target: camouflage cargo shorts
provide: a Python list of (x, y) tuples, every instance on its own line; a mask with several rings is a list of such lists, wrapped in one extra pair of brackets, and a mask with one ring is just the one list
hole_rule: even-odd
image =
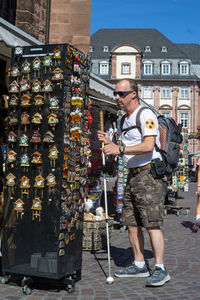
[(157, 227), (163, 225), (163, 210), (164, 202), (166, 191), (166, 178), (160, 179), (154, 179), (150, 173), (150, 167), (140, 171), (139, 167), (137, 172), (135, 169), (129, 169), (129, 173), (127, 181), (127, 185), (125, 191), (123, 200), (122, 221), (123, 225), (130, 226), (139, 226), (147, 228), (150, 227)]

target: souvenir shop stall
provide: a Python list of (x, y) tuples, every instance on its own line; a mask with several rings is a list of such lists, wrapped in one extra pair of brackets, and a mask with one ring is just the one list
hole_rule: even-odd
[(73, 291), (74, 285), (81, 273), (83, 224), (83, 206), (87, 184), (87, 170), (90, 158), (89, 129), (89, 100), (87, 92), (89, 81), (89, 62), (88, 57), (77, 49), (68, 44), (61, 44), (57, 45), (51, 45), (19, 47), (13, 48), (11, 64), (9, 71), (9, 89), (6, 162), (5, 173), (5, 194), (3, 233), (3, 252), (2, 269), (4, 276), (1, 283), (6, 283), (13, 274), (20, 274), (23, 278), (21, 282), (23, 293), (31, 294), (30, 284), (36, 277), (57, 280), (62, 278), (68, 292)]

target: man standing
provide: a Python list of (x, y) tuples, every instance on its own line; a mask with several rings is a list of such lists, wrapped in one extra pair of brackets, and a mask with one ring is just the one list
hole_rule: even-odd
[[(115, 277), (149, 277), (146, 283), (147, 286), (161, 286), (171, 279), (165, 268), (163, 259), (164, 255), (164, 240), (162, 232), (160, 228), (163, 224), (163, 206), (166, 188), (166, 182), (165, 177), (153, 176), (151, 171), (152, 167), (152, 161), (162, 161), (160, 153), (155, 150), (155, 143), (160, 147), (159, 137), (158, 122), (154, 113), (149, 109), (144, 109), (140, 115), (140, 120), (141, 128), (137, 128), (137, 114), (141, 108), (138, 98), (138, 87), (134, 80), (128, 79), (122, 79), (117, 84), (114, 94), (119, 108), (126, 112), (126, 116), (123, 125), (123, 129), (120, 136), (120, 141), (119, 146), (113, 143), (105, 132), (99, 131), (97, 133), (99, 141), (104, 143), (104, 150), (105, 155), (119, 155), (123, 156), (125, 166), (129, 169), (129, 173), (123, 201), (122, 223), (128, 227), (129, 238), (134, 255), (134, 262), (129, 266), (121, 270), (115, 272)], [(144, 259), (144, 239), (142, 227), (146, 228), (149, 234), (153, 252), (155, 257), (155, 266), (151, 275)], [(130, 130), (124, 130), (129, 127), (133, 128)]]

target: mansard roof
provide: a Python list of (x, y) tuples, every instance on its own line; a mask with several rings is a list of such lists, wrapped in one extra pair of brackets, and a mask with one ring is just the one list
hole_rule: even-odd
[[(173, 43), (159, 31), (155, 29), (132, 29), (101, 29), (94, 33), (91, 37), (91, 45), (93, 48), (93, 52), (90, 53), (92, 59), (99, 58), (109, 58), (111, 52), (103, 52), (103, 48), (105, 45), (109, 47), (110, 51), (117, 46), (121, 44), (127, 44), (132, 45), (138, 49), (143, 53), (143, 58), (149, 59), (150, 58), (161, 58), (163, 59), (168, 58), (172, 58), (187, 59), (187, 56), (178, 44)], [(151, 50), (150, 52), (145, 52), (145, 46), (150, 46)], [(167, 52), (160, 52), (163, 46), (167, 47)]]
[(178, 43), (180, 44), (176, 44), (181, 50), (185, 52), (188, 57), (189, 58), (190, 58), (193, 64), (200, 64), (200, 45), (198, 44), (182, 44)]

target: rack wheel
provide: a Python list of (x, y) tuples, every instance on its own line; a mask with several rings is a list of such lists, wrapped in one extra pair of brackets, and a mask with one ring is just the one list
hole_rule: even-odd
[(1, 278), (1, 283), (4, 284), (8, 283), (9, 279), (10, 279), (10, 275), (6, 275)]
[(26, 285), (22, 287), (22, 290), (24, 294), (29, 295), (31, 294), (31, 289), (27, 286)]
[(66, 288), (67, 292), (69, 293), (73, 293), (75, 289), (73, 285), (72, 284), (68, 284)]

